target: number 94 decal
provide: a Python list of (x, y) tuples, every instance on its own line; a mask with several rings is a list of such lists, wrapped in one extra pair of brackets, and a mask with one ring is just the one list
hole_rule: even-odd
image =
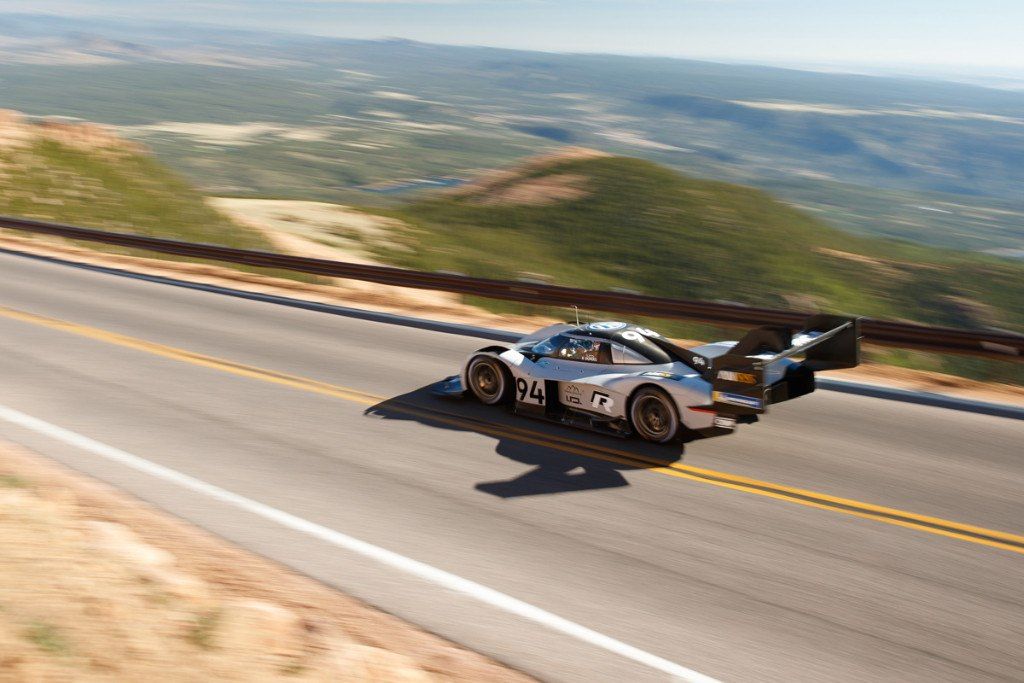
[(543, 381), (533, 380), (528, 380), (524, 378), (518, 378), (516, 382), (517, 398), (518, 402), (539, 405), (545, 405), (545, 400), (544, 385)]

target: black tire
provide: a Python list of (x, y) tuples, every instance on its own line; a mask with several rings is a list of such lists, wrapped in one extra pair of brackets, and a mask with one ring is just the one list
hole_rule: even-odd
[(631, 401), (629, 414), (631, 427), (644, 440), (656, 443), (666, 443), (674, 439), (679, 432), (681, 424), (677, 410), (671, 398), (663, 390), (653, 387), (643, 387), (636, 392)]
[(512, 392), (512, 379), (511, 374), (502, 362), (490, 356), (479, 355), (473, 358), (468, 365), (466, 373), (468, 388), (478, 400), (486, 405), (496, 405), (509, 402)]

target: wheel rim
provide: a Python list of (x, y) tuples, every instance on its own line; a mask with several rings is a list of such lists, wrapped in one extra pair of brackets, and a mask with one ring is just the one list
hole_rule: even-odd
[(658, 396), (644, 396), (639, 398), (635, 407), (635, 421), (637, 429), (647, 438), (658, 441), (667, 439), (670, 435), (674, 422), (670, 409)]
[(491, 401), (495, 400), (500, 396), (503, 382), (498, 370), (494, 368), (492, 364), (486, 361), (481, 361), (473, 366), (473, 370), (471, 374), (472, 387), (477, 396), (486, 401)]

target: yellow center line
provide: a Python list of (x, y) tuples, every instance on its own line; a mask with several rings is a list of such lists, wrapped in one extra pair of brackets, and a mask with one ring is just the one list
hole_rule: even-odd
[[(610, 447), (589, 444), (564, 436), (542, 434), (525, 428), (487, 423), (393, 401), (388, 406), (398, 412), (492, 436), (514, 439), (518, 441), (666, 475), (854, 516), (1024, 554), (1024, 536), (985, 528), (759, 480), (738, 475), (666, 461)], [(229, 361), (101, 329), (0, 306), (0, 316), (163, 357), (295, 389), (329, 396), (368, 406), (378, 405), (388, 399), (373, 394), (312, 379)]]

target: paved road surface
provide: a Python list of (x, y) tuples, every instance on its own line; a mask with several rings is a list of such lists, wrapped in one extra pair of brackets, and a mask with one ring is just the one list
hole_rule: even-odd
[[(728, 483), (740, 477), (846, 498), (995, 531), (1024, 533), (1024, 422), (822, 391), (774, 409), (765, 421), (727, 437), (690, 444), (682, 454), (513, 418), (475, 404), (433, 400), (422, 389), (453, 370), (482, 340), (220, 296), (0, 254), (0, 306), (48, 320), (0, 311), (0, 403), (267, 505), (482, 584), (667, 660), (723, 680), (1024, 680), (1024, 553), (930, 531), (784, 499)], [(22, 443), (131, 492), (187, 520), (548, 681), (666, 680), (657, 670), (163, 480), (124, 467), (43, 435), (0, 421), (0, 437)], [(683, 467), (647, 468), (613, 454), (625, 450)], [(708, 468), (736, 476), (717, 482), (689, 478), (687, 467)], [(136, 340), (221, 359), (213, 363)]]

